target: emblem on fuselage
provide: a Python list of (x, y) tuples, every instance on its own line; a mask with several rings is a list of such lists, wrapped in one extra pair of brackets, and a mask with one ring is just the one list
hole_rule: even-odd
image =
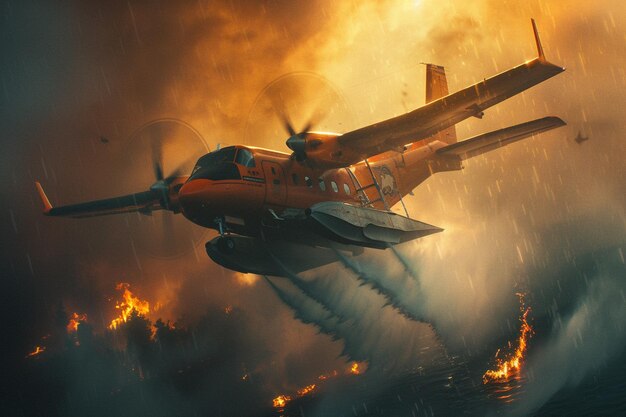
[(379, 185), (384, 196), (385, 195), (394, 195), (398, 192), (397, 188), (397, 184), (396, 180), (391, 171), (386, 165), (381, 165), (383, 166), (373, 168), (377, 171), (379, 179)]

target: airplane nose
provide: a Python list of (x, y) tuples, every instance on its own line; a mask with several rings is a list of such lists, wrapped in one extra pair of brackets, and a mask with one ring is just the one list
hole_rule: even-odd
[(208, 190), (208, 186), (209, 182), (205, 180), (199, 179), (195, 179), (187, 182), (181, 187), (178, 193), (179, 200), (181, 205), (190, 204), (196, 203), (206, 198), (206, 194)]
[(211, 200), (209, 195), (210, 193), (210, 188), (209, 181), (201, 179), (194, 179), (183, 184), (178, 193), (178, 197), (181, 208), (184, 214), (188, 217), (195, 217), (207, 207)]

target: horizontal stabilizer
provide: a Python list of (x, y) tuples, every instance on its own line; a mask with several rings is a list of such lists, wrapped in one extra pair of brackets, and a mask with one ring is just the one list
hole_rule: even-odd
[(557, 117), (547, 117), (535, 120), (483, 134), (471, 138), (439, 149), (437, 150), (437, 154), (443, 156), (456, 156), (463, 160), (479, 155), (540, 133), (548, 131), (566, 124), (563, 120)]

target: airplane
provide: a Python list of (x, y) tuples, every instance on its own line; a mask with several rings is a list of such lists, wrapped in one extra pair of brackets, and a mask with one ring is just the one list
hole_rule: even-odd
[[(56, 207), (52, 206), (39, 181), (36, 186), (47, 216), (79, 218), (134, 212), (145, 214), (158, 210), (180, 213), (193, 223), (217, 231), (219, 235), (206, 243), (205, 247), (210, 259), (226, 268), (240, 272), (277, 276), (287, 276), (334, 262), (346, 254), (358, 255), (366, 248), (386, 249), (398, 244), (439, 232), (444, 229), (410, 218), (402, 198), (435, 173), (461, 170), (465, 160), (564, 125), (564, 121), (552, 115), (457, 141), (455, 124), (472, 117), (483, 118), (485, 110), (562, 72), (563, 68), (546, 60), (535, 22), (531, 19), (538, 57), (449, 95), (444, 67), (426, 64), (426, 104), (410, 112), (342, 134), (312, 131), (310, 124), (297, 132), (286, 115), (279, 115), (289, 135), (286, 144), (292, 153), (241, 145), (224, 147), (199, 157), (190, 175), (184, 176), (178, 170), (165, 177), (160, 160), (153, 163), (156, 180), (147, 191), (101, 200)], [(399, 203), (404, 207), (404, 215), (391, 211), (391, 207)]]

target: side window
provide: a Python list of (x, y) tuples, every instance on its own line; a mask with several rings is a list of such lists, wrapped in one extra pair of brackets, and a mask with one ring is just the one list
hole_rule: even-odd
[(323, 178), (319, 177), (321, 178), (318, 178), (318, 184), (321, 190), (324, 191), (326, 190), (326, 186)]
[(305, 176), (305, 182), (308, 187), (311, 188), (313, 187), (313, 181), (307, 176)]
[(345, 194), (348, 195), (350, 194), (350, 188), (347, 183), (346, 185), (344, 182), (343, 186)]
[(298, 175), (296, 173), (292, 173), (292, 180), (294, 185), (298, 185)]
[(331, 181), (331, 186), (334, 192), (337, 193), (338, 191), (338, 187), (335, 181)]

